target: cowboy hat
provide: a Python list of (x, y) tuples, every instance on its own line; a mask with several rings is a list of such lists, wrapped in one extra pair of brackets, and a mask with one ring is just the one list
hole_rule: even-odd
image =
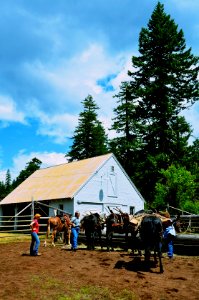
[(42, 216), (39, 214), (35, 214), (34, 218), (40, 218)]

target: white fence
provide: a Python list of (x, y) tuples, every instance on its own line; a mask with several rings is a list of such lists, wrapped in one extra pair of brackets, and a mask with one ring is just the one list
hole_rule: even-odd
[[(38, 208), (42, 211), (41, 205), (42, 206), (53, 209), (54, 211), (54, 215), (56, 215), (58, 211), (62, 213), (66, 213), (66, 212), (56, 207), (51, 206), (38, 201), (36, 202), (35, 203), (33, 199), (32, 202), (31, 202), (20, 211), (18, 212), (13, 216), (5, 216), (0, 214), (0, 233), (22, 233), (27, 234), (25, 233), (30, 233), (30, 224), (32, 220), (35, 213), (35, 204), (41, 206)], [(43, 234), (46, 233), (47, 227), (47, 220), (49, 219), (49, 215), (45, 217), (41, 217), (40, 220), (40, 230), (39, 234)], [(31, 214), (27, 215), (23, 215), (22, 212), (23, 214), (28, 207), (30, 212), (30, 206), (31, 208)]]
[[(30, 233), (30, 224), (32, 220), (32, 215), (23, 215), (21, 216), (17, 216), (17, 218), (12, 216), (0, 216), (0, 234), (3, 233), (15, 234), (16, 233), (21, 233), (25, 234)], [(49, 217), (41, 217), (40, 226), (40, 234), (44, 234), (46, 232), (47, 226), (47, 221)]]

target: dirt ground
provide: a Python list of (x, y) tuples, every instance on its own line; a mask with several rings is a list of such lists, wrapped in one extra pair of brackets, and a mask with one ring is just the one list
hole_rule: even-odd
[[(117, 250), (113, 252), (107, 252), (104, 250), (98, 249), (94, 251), (88, 251), (80, 244), (78, 251), (74, 253), (67, 249), (63, 249), (59, 244), (55, 247), (49, 246), (45, 248), (41, 243), (40, 250), (41, 256), (35, 257), (21, 254), (29, 251), (29, 242), (22, 243), (0, 244), (0, 299), (5, 300), (32, 299), (93, 299), (159, 299), (163, 300), (170, 299), (199, 299), (199, 257), (175, 256), (172, 262), (167, 257), (163, 257), (164, 271), (163, 275), (159, 273), (159, 268), (154, 266), (152, 262), (150, 271), (144, 270), (143, 258), (138, 263), (138, 257), (130, 255), (130, 253)], [(94, 296), (80, 296), (73, 298), (72, 294), (76, 293), (84, 287), (96, 287), (96, 291)], [(109, 296), (104, 297), (102, 291), (109, 290)], [(123, 292), (128, 290), (131, 294)]]

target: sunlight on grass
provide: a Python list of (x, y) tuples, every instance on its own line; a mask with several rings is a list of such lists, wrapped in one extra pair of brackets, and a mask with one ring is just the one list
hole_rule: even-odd
[[(1, 233), (0, 231), (0, 244), (10, 243), (15, 242), (23, 242), (30, 241), (31, 237), (30, 238), (30, 234), (26, 234), (10, 233)], [(45, 236), (40, 236), (40, 240), (45, 239)]]
[[(78, 288), (73, 286), (72, 282), (70, 286), (65, 286), (64, 281), (50, 277), (46, 274), (42, 273), (40, 276), (36, 275), (32, 276), (31, 281), (31, 289), (34, 290), (39, 284), (40, 288), (40, 296), (42, 296), (42, 299), (67, 300), (91, 300), (89, 299), (96, 300), (138, 300), (138, 297), (131, 291), (126, 290), (122, 290), (116, 293), (107, 288), (92, 286), (83, 286)], [(32, 298), (35, 299), (32, 293)], [(50, 290), (50, 295), (48, 294)]]
[(57, 300), (90, 300), (88, 299), (97, 300), (136, 300), (138, 299), (133, 292), (125, 290), (123, 290), (119, 293), (116, 294), (111, 291), (107, 288), (97, 287), (90, 286), (81, 287), (79, 291), (74, 291), (68, 295), (64, 295), (57, 298)]

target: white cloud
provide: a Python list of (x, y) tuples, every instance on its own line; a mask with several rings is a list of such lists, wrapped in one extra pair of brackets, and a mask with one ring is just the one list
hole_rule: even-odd
[[(41, 161), (42, 161), (42, 163), (41, 168), (45, 168), (51, 166), (67, 163), (67, 160), (65, 156), (65, 153), (49, 152), (36, 152), (26, 153), (26, 151), (25, 150), (21, 150), (14, 158), (13, 156), (13, 165), (10, 169), (12, 180), (18, 176), (21, 170), (25, 169), (27, 163), (28, 163), (35, 157)], [(5, 178), (6, 171), (1, 171), (0, 174), (0, 179), (2, 175), (3, 181)]]
[(0, 95), (0, 120), (4, 122), (15, 122), (26, 123), (25, 121), (25, 117), (24, 113), (19, 111), (17, 108), (17, 106), (13, 99), (12, 99), (8, 96), (4, 96)]
[(67, 103), (78, 103), (84, 99), (88, 94), (95, 95), (103, 94), (103, 90), (97, 83), (98, 80), (112, 74), (118, 74), (123, 71), (126, 58), (129, 57), (127, 53), (121, 53), (116, 56), (110, 56), (101, 45), (95, 44), (91, 44), (87, 49), (70, 59), (64, 59), (56, 64), (56, 66), (48, 66), (36, 60), (33, 64), (26, 64), (25, 67), (29, 74), (38, 78), (43, 81), (47, 81), (50, 86), (54, 88), (61, 97), (57, 97), (57, 101), (63, 101), (64, 98)]
[[(80, 102), (86, 98), (88, 94), (91, 94), (99, 107), (98, 115), (105, 120), (106, 131), (110, 127), (111, 119), (113, 115), (113, 109), (116, 105), (116, 101), (112, 96), (117, 92), (121, 82), (128, 79), (127, 72), (131, 67), (131, 57), (130, 53), (121, 53), (111, 57), (100, 44), (92, 44), (86, 49), (69, 60), (63, 60), (56, 65), (56, 67), (45, 65), (38, 61), (35, 61), (34, 64), (26, 64), (25, 67), (29, 74), (38, 78), (42, 81), (47, 82), (57, 95), (56, 98), (57, 109), (60, 105), (60, 114), (56, 113), (53, 115), (48, 112), (41, 110), (40, 104), (39, 100), (33, 99), (30, 100), (27, 106), (27, 113), (31, 111), (30, 117), (34, 117), (40, 120), (39, 128), (37, 132), (39, 134), (54, 137), (54, 141), (57, 143), (65, 143), (67, 137), (72, 137), (75, 127), (77, 126), (79, 113), (83, 109), (80, 105)], [(109, 83), (113, 87), (114, 91), (106, 91), (98, 84), (98, 80), (106, 78), (114, 73), (114, 79), (111, 79)], [(79, 107), (79, 112), (74, 108)], [(65, 111), (68, 110), (67, 112), (63, 112), (63, 106)]]
[(62, 144), (66, 142), (66, 139), (72, 137), (74, 129), (77, 125), (78, 121), (78, 116), (74, 116), (71, 114), (61, 114), (59, 115), (55, 115), (51, 117), (47, 116), (47, 115), (42, 118), (42, 121), (38, 130), (38, 134), (49, 136), (53, 137), (55, 142), (59, 144)]
[(50, 113), (41, 110), (39, 102), (37, 99), (29, 99), (31, 100), (27, 101), (26, 110), (29, 118), (33, 118), (38, 120), (38, 128), (36, 133), (43, 136), (47, 136), (53, 138), (54, 142), (59, 144), (63, 144), (66, 143), (67, 138), (72, 136), (73, 134), (74, 128), (77, 126), (78, 122), (78, 115), (71, 114), (73, 113), (71, 112), (65, 113), (61, 112), (57, 114)]

